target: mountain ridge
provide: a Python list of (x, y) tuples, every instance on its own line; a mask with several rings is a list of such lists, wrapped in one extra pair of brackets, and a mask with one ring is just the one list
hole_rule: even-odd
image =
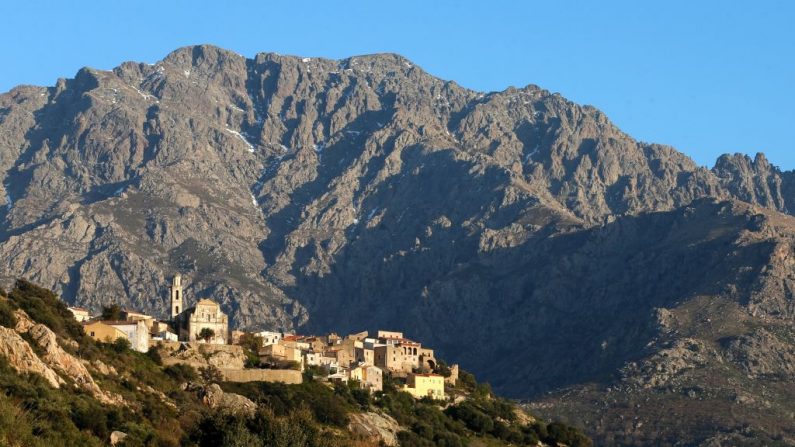
[[(6, 206), (0, 210), (0, 277), (26, 277), (60, 292), (67, 301), (94, 308), (113, 301), (163, 316), (166, 278), (176, 270), (191, 278), (188, 295), (217, 299), (238, 326), (320, 331), (333, 327), (344, 331), (366, 320), (379, 327), (396, 326), (435, 345), (448, 358), (461, 363), (511, 396), (532, 398), (578, 383), (619, 381), (628, 364), (641, 362), (668, 348), (653, 342), (664, 335), (660, 317), (698, 300), (734, 303), (762, 327), (776, 326), (791, 316), (792, 280), (787, 261), (792, 252), (790, 212), (795, 212), (793, 171), (780, 171), (762, 156), (724, 155), (708, 170), (669, 146), (638, 142), (612, 124), (597, 108), (577, 104), (535, 86), (484, 94), (431, 76), (396, 54), (354, 57), (338, 61), (261, 53), (249, 59), (213, 46), (179, 48), (157, 64), (125, 63), (111, 71), (84, 70), (50, 88), (20, 87), (0, 96), (0, 169)], [(702, 343), (716, 343), (714, 360), (728, 358), (729, 348), (695, 330)], [(508, 339), (527, 340), (531, 347), (516, 355)]]

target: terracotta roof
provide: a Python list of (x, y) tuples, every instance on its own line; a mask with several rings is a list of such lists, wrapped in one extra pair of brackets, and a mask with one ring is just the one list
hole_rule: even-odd
[(414, 376), (425, 377), (444, 377), (440, 375), (432, 373), (422, 373), (420, 374), (414, 374)]
[(209, 305), (220, 306), (215, 301), (208, 299), (202, 299), (197, 302), (197, 306), (199, 304), (205, 305)]
[(74, 311), (89, 312), (89, 310), (81, 307), (69, 307), (67, 308)]

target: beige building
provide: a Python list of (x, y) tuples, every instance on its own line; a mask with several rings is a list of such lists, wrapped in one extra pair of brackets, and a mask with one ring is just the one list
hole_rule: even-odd
[(383, 391), (383, 371), (378, 367), (370, 365), (362, 365), (350, 370), (350, 379), (354, 380), (358, 380), (363, 388), (371, 392), (379, 391)]
[(99, 342), (110, 343), (119, 338), (125, 338), (127, 337), (125, 333), (119, 329), (102, 321), (83, 322), (83, 329), (86, 335)]
[(98, 341), (107, 342), (112, 342), (119, 338), (123, 337), (129, 340), (132, 349), (141, 352), (145, 352), (149, 350), (150, 335), (149, 330), (143, 321), (129, 321), (122, 320), (118, 321), (99, 321), (87, 322), (83, 324), (83, 328), (87, 335)]
[(355, 347), (355, 361), (360, 364), (362, 363), (368, 365), (375, 365), (375, 354), (373, 349), (368, 349), (365, 347)]
[(399, 375), (412, 372), (415, 369), (420, 367), (420, 356), (421, 344), (411, 341), (403, 339), (394, 343), (374, 346), (374, 365), (386, 369)]
[[(174, 328), (181, 341), (197, 342), (206, 342), (214, 344), (227, 344), (229, 338), (228, 317), (221, 309), (219, 304), (214, 301), (207, 299), (199, 300), (192, 308), (184, 308), (185, 302), (181, 277), (178, 273), (174, 278), (170, 287), (170, 293), (172, 316), (174, 323)], [(214, 336), (207, 341), (199, 335), (203, 329), (213, 330)]]
[(437, 362), (435, 358), (434, 351), (433, 349), (423, 348), (419, 348), (419, 363), (422, 368), (427, 370), (432, 371), (436, 368)]
[(403, 333), (401, 332), (389, 331), (379, 330), (377, 333), (377, 338), (386, 340), (387, 339), (403, 339), (404, 337)]
[(296, 362), (299, 366), (302, 372), (304, 369), (304, 357), (302, 352), (300, 349), (280, 344), (274, 344), (263, 347), (258, 354), (262, 360), (267, 361), (271, 359), (282, 361), (289, 361)]
[(407, 378), (407, 383), (402, 390), (409, 393), (417, 399), (428, 397), (439, 400), (445, 399), (444, 386), (444, 377), (436, 374), (410, 374)]
[(363, 343), (355, 339), (346, 338), (328, 349), (327, 353), (333, 353), (341, 367), (346, 368), (350, 366), (351, 364), (356, 363), (356, 348), (363, 348)]
[(278, 343), (288, 347), (289, 347), (301, 350), (309, 350), (310, 346), (310, 343), (306, 341), (307, 337), (298, 335), (285, 335)]

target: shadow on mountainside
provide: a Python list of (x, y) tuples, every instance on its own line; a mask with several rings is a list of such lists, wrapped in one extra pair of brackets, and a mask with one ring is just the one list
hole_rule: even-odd
[[(482, 249), (482, 232), (464, 224), (499, 208), (507, 178), (498, 168), (483, 171), (467, 189), (453, 180), (473, 167), (444, 151), (424, 155), (420, 164), (418, 148), (403, 153), (403, 172), (384, 181), (362, 205), (389, 203), (376, 225), (363, 222), (350, 229), (349, 244), (335, 253), (330, 275), (302, 274), (301, 265), (294, 265), (293, 272), (298, 278), (295, 288), (285, 290), (308, 308), (312, 317), (302, 331), (353, 330), (384, 328), (398, 329), (436, 349), (439, 357), (457, 363), (491, 382), (499, 392), (515, 397), (531, 397), (562, 386), (611, 379), (622, 365), (649, 354), (647, 346), (658, 334), (655, 309), (672, 306), (698, 295), (719, 295), (731, 284), (742, 290), (748, 287), (773, 247), (764, 243), (742, 246), (735, 244), (738, 233), (748, 226), (749, 216), (734, 214), (731, 204), (700, 200), (680, 210), (620, 218), (602, 227), (562, 233), (547, 239), (525, 231), (526, 240), (513, 247)], [(416, 194), (444, 207), (400, 207)], [(314, 249), (311, 243), (295, 261), (308, 262)], [(488, 223), (520, 221), (517, 214), (507, 219), (487, 218)], [(514, 206), (499, 211), (519, 214), (524, 207)], [(405, 222), (421, 222), (412, 228)]]

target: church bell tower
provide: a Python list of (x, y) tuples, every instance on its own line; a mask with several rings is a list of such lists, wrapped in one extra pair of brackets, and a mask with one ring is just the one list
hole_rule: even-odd
[(170, 292), (171, 308), (171, 316), (172, 320), (176, 318), (184, 309), (183, 302), (184, 301), (183, 290), (181, 282), (181, 274), (176, 274), (172, 280), (172, 284), (169, 288)]

